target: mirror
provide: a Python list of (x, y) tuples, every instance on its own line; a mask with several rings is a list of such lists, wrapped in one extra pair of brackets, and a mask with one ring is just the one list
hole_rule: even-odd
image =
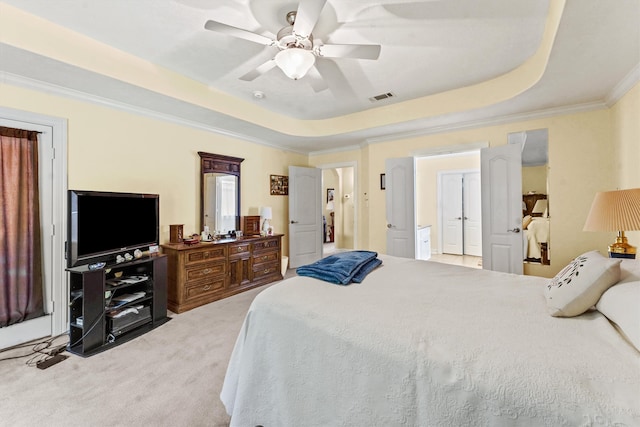
[(208, 226), (211, 234), (218, 232), (226, 233), (231, 230), (238, 230), (240, 225), (240, 164), (245, 159), (202, 152), (198, 152), (201, 159), (201, 214), (200, 218), (201, 230)]
[(550, 228), (548, 184), (548, 129), (539, 129), (508, 134), (509, 143), (522, 144), (522, 183), (523, 205), (523, 240), (524, 261), (528, 263), (539, 263), (545, 265), (550, 265)]

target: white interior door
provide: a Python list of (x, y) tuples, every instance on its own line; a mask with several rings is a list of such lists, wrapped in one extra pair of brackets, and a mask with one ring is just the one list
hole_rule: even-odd
[(400, 257), (415, 258), (416, 246), (415, 201), (415, 163), (414, 158), (396, 158), (386, 160), (385, 165), (386, 208), (387, 228), (387, 254)]
[(463, 181), (463, 217), (464, 255), (482, 256), (482, 225), (481, 180), (481, 176), (480, 172), (470, 172), (464, 174)]
[(322, 257), (323, 230), (322, 215), (322, 169), (289, 166), (289, 259), (290, 267), (294, 268), (317, 261)]
[(521, 274), (523, 273), (523, 264), (522, 221), (521, 146), (514, 144), (508, 144), (494, 148), (485, 148), (481, 150), (481, 179), (483, 255), (483, 268), (491, 270)]
[(461, 255), (463, 254), (463, 173), (442, 173), (440, 183), (440, 194), (442, 206), (442, 253)]

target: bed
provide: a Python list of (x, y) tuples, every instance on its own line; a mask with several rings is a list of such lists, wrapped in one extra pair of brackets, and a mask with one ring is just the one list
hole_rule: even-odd
[(524, 259), (537, 259), (539, 260), (543, 258), (542, 251), (542, 243), (546, 243), (548, 248), (550, 226), (548, 217), (530, 217), (527, 221), (527, 217), (523, 220), (524, 244)]
[(550, 316), (544, 291), (550, 280), (531, 276), (520, 276), (418, 260), (379, 256), (383, 263), (361, 282), (342, 286), (307, 277), (292, 277), (261, 292), (251, 305), (233, 351), (220, 396), (234, 426), (513, 426), (640, 425), (640, 354), (600, 311), (591, 309), (577, 317), (559, 318)]

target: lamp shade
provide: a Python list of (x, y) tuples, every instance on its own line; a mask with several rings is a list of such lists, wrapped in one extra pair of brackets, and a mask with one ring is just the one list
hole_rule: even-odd
[(315, 63), (315, 55), (309, 50), (301, 48), (291, 47), (278, 52), (275, 57), (276, 65), (290, 78), (296, 80), (304, 77), (309, 70)]
[(621, 231), (640, 230), (640, 188), (633, 189), (602, 192), (596, 194), (586, 221), (584, 227), (584, 231)]
[(263, 219), (267, 219), (268, 220), (272, 219), (272, 208), (270, 207), (261, 207), (260, 211), (260, 215)]
[(532, 210), (533, 215), (534, 214), (544, 214), (547, 210), (548, 205), (548, 201), (545, 199), (540, 199), (538, 200), (537, 200)]

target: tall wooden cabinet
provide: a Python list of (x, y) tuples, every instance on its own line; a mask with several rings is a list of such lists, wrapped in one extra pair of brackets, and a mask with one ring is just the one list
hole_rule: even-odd
[(211, 302), (278, 280), (282, 279), (280, 266), (282, 253), (281, 246), (282, 235), (265, 236), (251, 236), (236, 240), (225, 240), (214, 242), (202, 242), (194, 245), (176, 244), (164, 244), (161, 251), (168, 256), (168, 308), (177, 314)]

